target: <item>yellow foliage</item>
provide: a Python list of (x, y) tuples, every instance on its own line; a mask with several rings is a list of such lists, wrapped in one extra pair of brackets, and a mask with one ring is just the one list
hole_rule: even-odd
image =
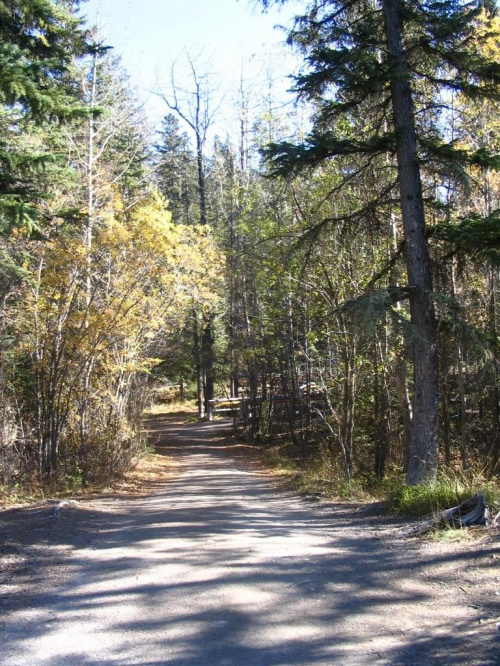
[(151, 357), (151, 346), (158, 331), (173, 330), (182, 326), (194, 302), (203, 307), (214, 307), (219, 297), (214, 286), (222, 272), (223, 260), (210, 234), (205, 229), (173, 225), (165, 200), (153, 193), (148, 200), (129, 210), (124, 210), (121, 200), (116, 198), (95, 223), (91, 250), (84, 241), (84, 231), (65, 227), (40, 249), (40, 270), (27, 304), (23, 348), (34, 357), (42, 383), (47, 382), (71, 403), (103, 399), (117, 403), (133, 374), (146, 372), (157, 361)]

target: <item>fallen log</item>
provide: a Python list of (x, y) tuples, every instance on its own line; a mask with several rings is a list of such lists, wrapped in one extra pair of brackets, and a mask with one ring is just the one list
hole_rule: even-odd
[(481, 493), (477, 494), (458, 505), (441, 512), (437, 515), (414, 526), (406, 530), (401, 534), (404, 536), (413, 536), (423, 534), (435, 528), (444, 526), (458, 528), (473, 526), (484, 526), (492, 524), (490, 509), (486, 501), (485, 495)]

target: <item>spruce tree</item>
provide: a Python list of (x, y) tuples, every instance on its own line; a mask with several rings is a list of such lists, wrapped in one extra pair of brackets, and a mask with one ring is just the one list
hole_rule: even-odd
[(0, 4), (0, 102), (6, 106), (20, 105), (23, 110), (35, 116), (62, 116), (69, 112), (77, 92), (77, 85), (72, 73), (72, 66), (75, 56), (83, 52), (85, 40), (80, 18), (75, 14), (80, 0), (3, 0)]
[[(450, 0), (422, 2), (415, 0), (313, 0), (304, 15), (297, 18), (288, 39), (289, 43), (298, 46), (305, 55), (307, 68), (296, 80), (296, 92), (315, 105), (312, 130), (303, 140), (270, 145), (266, 151), (274, 175), (286, 176), (329, 160), (357, 156), (361, 162), (382, 154), (394, 162), (397, 179), (397, 192), (402, 218), (414, 347), (413, 425), (407, 480), (410, 485), (432, 480), (436, 477), (438, 458), (438, 422), (437, 335), (426, 222), (427, 192), (424, 198), (422, 183), (423, 164), (429, 170), (434, 164), (437, 172), (472, 164), (494, 162), (484, 149), (473, 152), (459, 150), (446, 134), (449, 92), (459, 92), (466, 98), (497, 96), (500, 79), (500, 64), (484, 55), (480, 42), (491, 39), (492, 31), (476, 32), (477, 22), (484, 11), (494, 13), (494, 6), (477, 1)], [(371, 112), (371, 122), (354, 136), (348, 132), (352, 121), (368, 108)], [(390, 192), (374, 193), (373, 208), (390, 198)], [(431, 108), (435, 122), (424, 122)], [(346, 181), (353, 177), (351, 170), (346, 172)], [(272, 4), (271, 0), (262, 0), (264, 7)]]
[(176, 116), (171, 113), (164, 117), (160, 131), (160, 140), (155, 147), (157, 152), (156, 182), (160, 191), (168, 200), (173, 219), (177, 223), (190, 225), (198, 222), (200, 216), (197, 177), (197, 164), (187, 133), (182, 131), (179, 120)]
[(35, 186), (46, 161), (54, 161), (54, 154), (44, 153), (34, 141), (35, 149), (24, 139), (34, 126), (52, 125), (62, 119), (80, 115), (84, 112), (79, 101), (79, 84), (74, 68), (75, 59), (86, 51), (85, 35), (76, 12), (79, 6), (79, 0), (5, 0), (0, 3), (0, 222), (3, 233), (14, 224), (36, 217), (36, 204), (44, 189)]

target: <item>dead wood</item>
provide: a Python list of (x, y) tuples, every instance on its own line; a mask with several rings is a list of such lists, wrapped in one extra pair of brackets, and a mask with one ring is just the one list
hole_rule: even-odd
[(75, 500), (61, 500), (63, 501), (58, 501), (58, 502), (54, 508), (54, 512), (53, 515), (56, 520), (59, 520), (60, 516), (61, 509), (66, 508), (64, 507), (72, 508), (76, 507), (79, 503)]
[(423, 534), (435, 528), (446, 526), (457, 528), (473, 526), (484, 526), (492, 524), (491, 513), (484, 494), (479, 493), (458, 505), (441, 512), (436, 516), (421, 522), (414, 526), (403, 532), (403, 536), (411, 536)]

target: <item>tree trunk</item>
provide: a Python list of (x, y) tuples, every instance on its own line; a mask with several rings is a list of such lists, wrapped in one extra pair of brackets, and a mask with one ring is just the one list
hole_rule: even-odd
[(425, 220), (412, 95), (408, 69), (403, 47), (403, 21), (401, 0), (383, 0), (389, 63), (391, 70), (391, 97), (396, 139), (397, 158), (407, 267), (410, 295), (411, 320), (414, 330), (414, 370), (413, 419), (407, 480), (410, 486), (436, 479), (438, 458), (438, 382), (437, 329), (431, 297), (432, 288), (431, 267), (425, 231)]
[(406, 472), (408, 468), (410, 456), (411, 439), (412, 429), (412, 406), (410, 397), (408, 376), (405, 357), (398, 355), (395, 364), (395, 375), (397, 395), (398, 395), (399, 409), (403, 423), (402, 444), (402, 448), (403, 468)]
[(442, 390), (442, 397), (443, 411), (442, 416), (445, 463), (447, 467), (451, 464), (451, 452), (450, 429), (451, 426), (450, 421), (450, 390), (447, 370), (443, 370), (444, 380)]
[(203, 142), (199, 134), (198, 128), (196, 133), (197, 145), (197, 160), (198, 182), (198, 189), (200, 209), (200, 224), (203, 225), (207, 224), (206, 205), (205, 171), (204, 166)]
[[(493, 367), (493, 390), (491, 391), (492, 409), (492, 448), (491, 452), (492, 460), (492, 467), (493, 471), (497, 472), (499, 467), (500, 457), (500, 402), (499, 379), (498, 365), (494, 362)], [(497, 304), (496, 291), (498, 280), (498, 269), (491, 265), (490, 272), (490, 282), (489, 286), (490, 292), (490, 310), (489, 314), (490, 318), (490, 332), (492, 340), (496, 340), (498, 333), (496, 321), (497, 315)]]
[[(379, 345), (377, 339), (374, 340), (373, 349), (374, 383), (373, 384), (374, 396), (374, 440), (375, 446), (374, 467), (375, 475), (380, 479), (384, 479), (389, 437), (389, 429), (388, 425), (389, 415), (389, 403), (387, 390), (386, 367), (386, 356), (385, 349), (379, 349)], [(379, 371), (379, 363), (383, 369)]]
[(355, 343), (350, 341), (346, 331), (342, 352), (343, 370), (344, 377), (343, 384), (343, 402), (341, 432), (341, 436), (345, 458), (348, 477), (351, 478), (352, 474), (354, 455), (354, 426), (356, 375), (354, 361), (356, 350)]
[[(412, 426), (412, 408), (408, 383), (408, 377), (406, 359), (407, 355), (406, 352), (407, 344), (405, 336), (403, 336), (400, 343), (402, 348), (400, 353), (396, 354), (394, 369), (395, 381), (401, 419), (403, 424), (403, 431), (401, 436), (402, 442), (401, 450), (403, 466), (404, 471), (407, 472), (410, 453), (410, 449)], [(390, 222), (390, 234), (392, 241), (392, 252), (395, 254), (398, 250), (398, 237), (397, 220), (396, 215), (392, 212)], [(389, 278), (389, 285), (398, 287), (401, 286), (393, 268), (390, 273)], [(396, 305), (396, 311), (400, 314), (402, 307), (399, 301)], [(391, 259), (388, 254), (388, 261)]]
[(213, 314), (207, 314), (203, 323), (202, 344), (202, 350), (203, 366), (205, 378), (205, 412), (208, 413), (209, 401), (214, 399), (215, 387), (214, 364), (214, 318)]
[(205, 407), (203, 397), (203, 384), (200, 341), (198, 322), (198, 315), (196, 309), (192, 309), (192, 322), (193, 326), (192, 330), (193, 338), (193, 349), (195, 364), (195, 369), (197, 385), (197, 396), (198, 418), (203, 418), (205, 413), (204, 408)]
[[(95, 172), (95, 157), (94, 153), (95, 125), (94, 113), (96, 106), (98, 61), (100, 52), (99, 47), (95, 46), (92, 55), (92, 64), (89, 106), (90, 112), (88, 128), (87, 147), (88, 151), (86, 169), (86, 180), (87, 216), (83, 242), (86, 253), (85, 298), (85, 329), (89, 328), (89, 316), (92, 299), (92, 275), (93, 253), (94, 220), (95, 210), (95, 185), (94, 180)], [(87, 447), (87, 428), (88, 404), (90, 391), (92, 370), (90, 360), (82, 375), (82, 397), (79, 411), (80, 421), (79, 425), (80, 437), (80, 446), (79, 457), (82, 470), (86, 469)]]

